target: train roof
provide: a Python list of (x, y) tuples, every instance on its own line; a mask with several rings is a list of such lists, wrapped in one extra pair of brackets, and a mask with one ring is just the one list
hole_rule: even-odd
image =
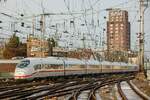
[(92, 59), (91, 60), (87, 60), (87, 63), (91, 65), (100, 65), (100, 62), (96, 60)]
[(121, 62), (112, 62), (111, 64), (115, 66), (137, 66), (139, 65), (129, 63)]
[(85, 65), (85, 62), (79, 59), (73, 58), (66, 58), (68, 59), (64, 59), (65, 63), (70, 64), (76, 64)]
[(39, 60), (43, 58), (32, 57), (28, 57), (28, 58), (21, 59), (24, 60)]
[(22, 60), (29, 60), (34, 63), (40, 62), (40, 61), (45, 63), (46, 65), (46, 63), (51, 64), (63, 64), (63, 61), (59, 59), (57, 58), (59, 57), (51, 57), (43, 58), (35, 57), (37, 58), (33, 57), (28, 57), (30, 58), (26, 58)]
[(112, 65), (117, 66), (127, 66), (127, 64), (122, 62), (112, 62)]
[(65, 60), (65, 63), (70, 64), (85, 64), (83, 61), (75, 58), (71, 58), (61, 57), (48, 57), (46, 58), (26, 58), (23, 60), (28, 60), (36, 62), (40, 61), (40, 60), (45, 63), (54, 64), (63, 64)]
[(112, 65), (112, 62), (107, 61), (103, 61), (99, 63), (102, 65), (109, 65), (107, 66)]
[(42, 60), (44, 63), (53, 64), (63, 64), (63, 62), (60, 58), (59, 60), (58, 57), (49, 57), (45, 59), (44, 57)]
[(28, 57), (30, 58), (25, 58), (22, 60), (29, 60), (34, 62), (38, 62), (41, 61), (45, 63), (58, 64), (63, 64), (65, 60), (66, 65), (67, 64), (76, 64), (85, 65), (86, 63), (92, 65), (105, 65), (112, 66), (110, 65), (116, 66), (114, 65), (119, 66), (137, 66), (139, 65), (128, 63), (120, 62), (116, 62), (102, 61), (101, 62), (93, 59), (88, 60), (82, 59), (82, 60), (74, 58), (59, 57), (50, 57), (42, 58), (36, 57), (38, 58), (32, 57)]
[(129, 63), (128, 66), (139, 66), (137, 64), (133, 64)]

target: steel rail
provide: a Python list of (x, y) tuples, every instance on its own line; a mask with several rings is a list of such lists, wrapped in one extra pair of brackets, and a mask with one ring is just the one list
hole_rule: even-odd
[(135, 89), (135, 87), (129, 82), (131, 81), (127, 81), (127, 82), (133, 91), (144, 100), (150, 100), (150, 97), (149, 97), (146, 95)]
[(122, 99), (123, 100), (128, 100), (126, 96), (122, 90), (121, 88), (120, 81), (117, 85), (118, 91)]

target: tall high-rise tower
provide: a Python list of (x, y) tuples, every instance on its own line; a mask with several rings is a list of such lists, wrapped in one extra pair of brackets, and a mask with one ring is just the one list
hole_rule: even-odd
[(130, 48), (130, 22), (128, 22), (128, 12), (124, 10), (116, 9), (113, 9), (109, 10), (109, 18), (107, 22), (107, 48), (109, 52), (118, 51), (128, 51)]

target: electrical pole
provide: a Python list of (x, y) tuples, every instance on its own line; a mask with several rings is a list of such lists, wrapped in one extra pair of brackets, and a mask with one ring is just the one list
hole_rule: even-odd
[(41, 31), (40, 38), (40, 56), (43, 57), (43, 45), (42, 47), (43, 43), (43, 39), (44, 27), (44, 15), (41, 15), (40, 26)]
[(139, 64), (140, 70), (138, 71), (143, 72), (144, 72), (144, 33), (145, 35), (144, 30), (144, 13), (147, 7), (148, 7), (148, 2), (150, 1), (146, 0), (148, 1), (143, 0), (139, 0), (140, 5), (139, 6), (140, 10), (139, 8), (140, 12), (140, 17), (139, 32)]
[(83, 40), (82, 38), (83, 45), (83, 49), (86, 49), (85, 40), (86, 40), (85, 33), (83, 33)]
[(140, 9), (139, 8), (140, 12), (140, 18), (139, 31), (139, 65), (140, 69), (139, 70), (140, 72), (144, 72), (144, 0), (140, 0), (139, 3), (140, 1), (140, 7), (139, 5)]
[(35, 35), (34, 32), (35, 26), (34, 22), (35, 24), (35, 16), (33, 16), (32, 21), (32, 32), (33, 36)]

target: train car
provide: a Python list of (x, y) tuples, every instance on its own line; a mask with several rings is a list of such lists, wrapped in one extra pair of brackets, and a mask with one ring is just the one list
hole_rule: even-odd
[(15, 80), (16, 79), (32, 79), (37, 77), (41, 78), (39, 77), (53, 76), (57, 76), (61, 75), (59, 76), (63, 75), (64, 71), (63, 73), (64, 67), (64, 61), (55, 57), (49, 57), (47, 58), (26, 58), (21, 61), (16, 67), (14, 75)]
[(134, 71), (138, 71), (138, 66), (133, 64), (129, 64), (120, 62), (114, 62), (102, 61), (100, 62), (96, 60), (90, 59), (92, 60), (83, 60), (72, 58), (54, 57), (49, 57), (45, 58), (26, 58), (22, 60), (19, 64), (17, 64), (14, 75), (15, 80), (16, 79), (31, 79), (38, 78), (53, 77), (62, 76), (79, 75), (95, 74), (104, 73), (110, 73), (119, 72)]
[(64, 63), (65, 63), (64, 66), (64, 75), (76, 75), (85, 74), (86, 72), (86, 65), (85, 61), (83, 61), (78, 59), (72, 58), (65, 58), (67, 59), (63, 59)]

